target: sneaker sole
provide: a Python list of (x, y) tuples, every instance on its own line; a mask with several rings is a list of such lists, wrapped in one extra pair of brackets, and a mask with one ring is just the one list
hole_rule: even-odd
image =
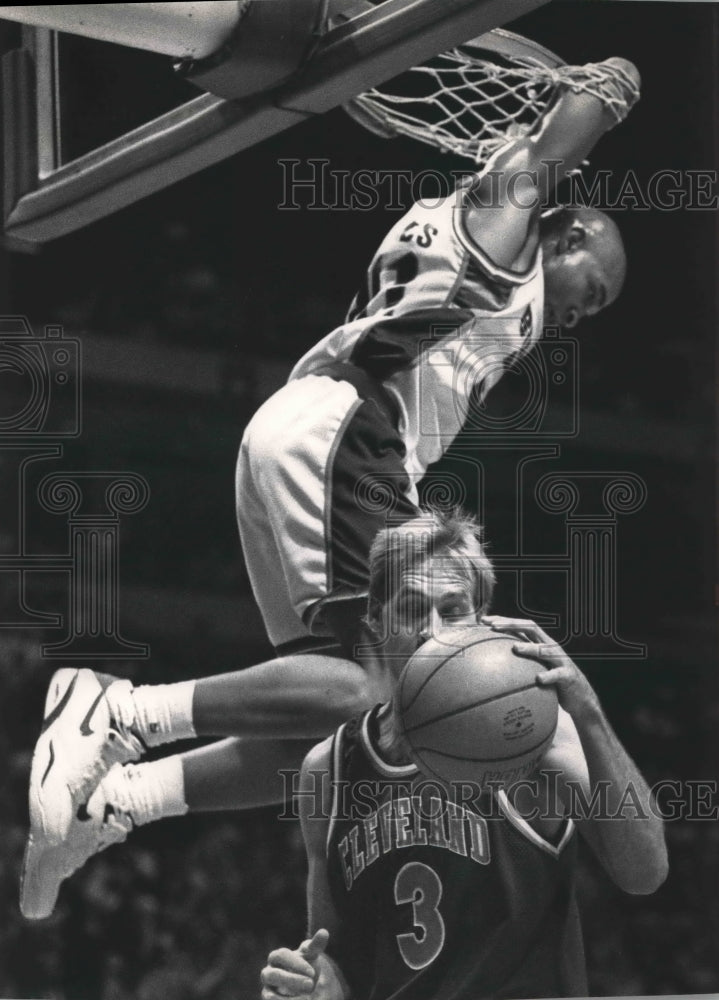
[(57, 866), (52, 864), (52, 855), (60, 850), (59, 848), (47, 848), (38, 846), (31, 835), (28, 839), (23, 858), (20, 886), (20, 911), (26, 919), (35, 920), (44, 919), (50, 916), (54, 909), (63, 877), (58, 877)]

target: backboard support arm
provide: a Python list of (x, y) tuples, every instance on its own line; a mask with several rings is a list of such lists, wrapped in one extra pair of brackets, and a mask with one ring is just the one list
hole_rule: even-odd
[[(329, 30), (322, 38), (312, 59), (285, 86), (244, 101), (229, 101), (207, 93), (73, 161), (63, 164), (41, 181), (33, 172), (32, 156), (12, 158), (9, 165), (14, 175), (6, 178), (5, 232), (16, 239), (34, 244), (49, 241), (88, 224), (315, 115), (341, 105), (360, 92), (393, 77), (410, 66), (541, 6), (547, 0), (388, 0)], [(5, 104), (6, 145), (23, 138), (18, 131), (31, 126), (36, 110), (26, 107), (19, 116)], [(34, 72), (29, 60), (8, 54), (20, 76)], [(35, 91), (35, 79), (15, 84), (15, 92), (27, 95)]]

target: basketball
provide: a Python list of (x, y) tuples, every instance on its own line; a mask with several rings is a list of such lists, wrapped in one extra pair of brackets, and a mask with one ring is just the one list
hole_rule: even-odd
[(449, 630), (431, 639), (416, 652), (406, 665), (400, 677), (398, 695), (399, 716), (410, 755), (422, 772), (445, 783), (461, 782), (509, 784), (530, 774), (552, 741), (557, 726), (558, 702), (554, 689), (540, 687), (536, 682), (536, 674), (545, 668), (537, 661), (514, 654), (512, 647), (519, 639), (481, 626)]

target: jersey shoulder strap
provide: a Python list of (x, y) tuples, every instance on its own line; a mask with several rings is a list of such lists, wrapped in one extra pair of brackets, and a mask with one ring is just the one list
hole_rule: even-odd
[(528, 248), (530, 240), (537, 244), (533, 247), (528, 267), (519, 271), (496, 264), (477, 241), (471, 236), (467, 228), (466, 219), (469, 208), (469, 200), (474, 186), (457, 191), (457, 209), (453, 215), (455, 235), (465, 249), (480, 266), (486, 275), (494, 280), (516, 286), (526, 284), (535, 277), (539, 264), (539, 242), (530, 222), (524, 243), (516, 257), (521, 257)]

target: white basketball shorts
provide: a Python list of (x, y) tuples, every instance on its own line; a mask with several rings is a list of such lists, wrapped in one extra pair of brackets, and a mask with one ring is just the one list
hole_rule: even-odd
[(411, 518), (417, 513), (417, 497), (403, 464), (405, 449), (397, 430), (397, 417), (393, 402), (382, 386), (360, 369), (344, 363), (327, 370), (329, 374), (309, 375), (290, 382), (264, 403), (249, 423), (240, 446), (236, 475), (236, 506), (239, 531), (250, 580), (270, 641), (281, 652), (327, 646), (312, 637), (332, 635), (321, 613), (329, 601), (355, 600), (359, 618), (366, 613), (369, 548), (377, 532), (388, 524)]

